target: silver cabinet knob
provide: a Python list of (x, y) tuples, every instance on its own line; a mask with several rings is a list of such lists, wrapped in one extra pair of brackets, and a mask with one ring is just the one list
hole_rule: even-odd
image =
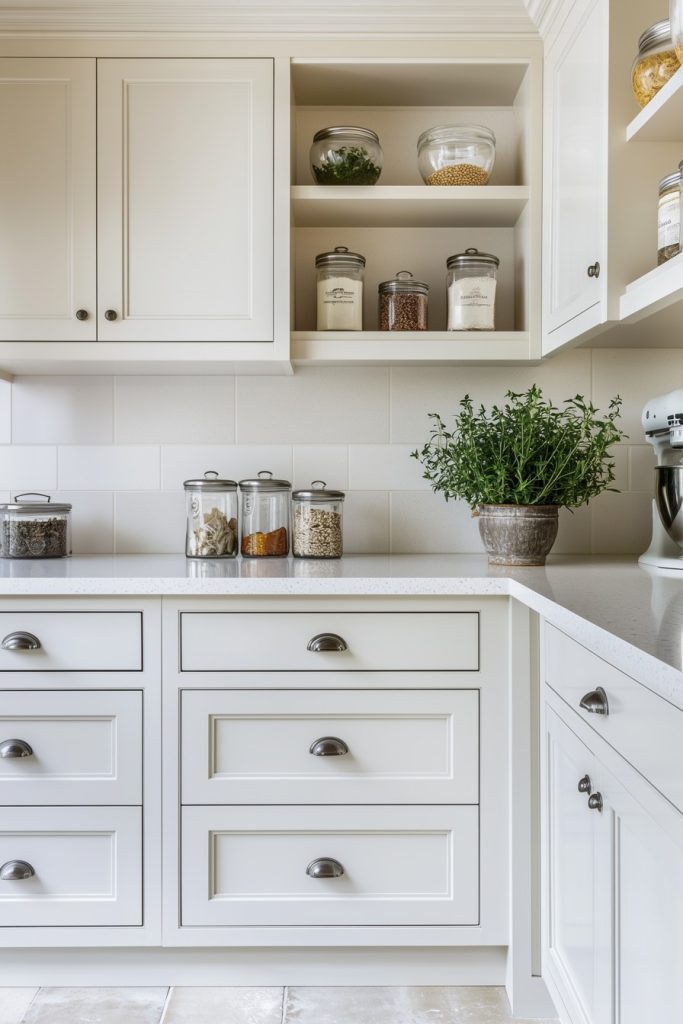
[(306, 873), (309, 877), (326, 879), (327, 878), (336, 878), (344, 875), (344, 869), (341, 863), (333, 858), (322, 857), (310, 862), (306, 869)]
[(29, 879), (35, 875), (35, 871), (32, 865), (25, 861), (21, 860), (15, 860), (4, 863), (0, 868), (0, 881), (12, 881)]
[(592, 788), (590, 777), (586, 774), (579, 780), (578, 785), (578, 790), (580, 793), (584, 793), (591, 794)]
[(587, 712), (607, 716), (609, 713), (609, 704), (607, 695), (604, 689), (600, 685), (594, 690), (586, 693), (580, 701), (580, 707)]
[(347, 644), (342, 637), (334, 633), (321, 633), (313, 637), (309, 642), (307, 646), (307, 650), (313, 652), (343, 652), (348, 650)]
[(33, 634), (25, 631), (15, 631), (4, 637), (0, 644), (0, 649), (8, 651), (15, 651), (36, 650), (41, 648), (40, 640)]
[(312, 743), (309, 749), (309, 753), (318, 756), (341, 756), (349, 753), (348, 745), (338, 737), (326, 736), (320, 738)]
[(600, 264), (597, 260), (594, 264), (588, 266), (587, 271), (587, 275), (592, 278), (598, 278), (600, 274)]
[(89, 315), (87, 310), (83, 309), (78, 309), (75, 315), (77, 320), (84, 321), (88, 319)]
[(119, 317), (116, 311), (112, 309), (107, 309), (104, 313), (104, 318), (108, 321), (114, 321)]
[(0, 758), (7, 759), (23, 758), (32, 756), (33, 750), (28, 743), (20, 739), (11, 738), (0, 742)]
[(603, 800), (602, 796), (600, 792), (595, 792), (589, 796), (588, 803), (588, 807), (593, 810), (597, 810), (602, 813), (603, 807)]

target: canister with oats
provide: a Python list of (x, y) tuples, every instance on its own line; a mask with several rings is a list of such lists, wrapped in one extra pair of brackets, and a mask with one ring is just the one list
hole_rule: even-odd
[(341, 491), (329, 489), (324, 481), (316, 480), (311, 483), (310, 489), (294, 491), (292, 495), (293, 521), (293, 555), (298, 558), (321, 559), (339, 559), (343, 553), (342, 522), (343, 505), (345, 494)]

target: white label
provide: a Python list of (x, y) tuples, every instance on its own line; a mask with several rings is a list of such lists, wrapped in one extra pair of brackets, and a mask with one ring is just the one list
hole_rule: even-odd
[(362, 311), (363, 285), (361, 281), (345, 277), (331, 277), (317, 282), (317, 331), (332, 330), (362, 330)]
[(451, 282), (448, 289), (448, 330), (495, 330), (495, 311), (496, 279), (491, 276), (461, 278)]
[(677, 193), (660, 198), (658, 209), (658, 249), (661, 250), (680, 243), (680, 199)]

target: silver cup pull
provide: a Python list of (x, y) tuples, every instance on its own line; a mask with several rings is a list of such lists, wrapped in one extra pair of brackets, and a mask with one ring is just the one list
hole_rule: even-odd
[(590, 795), (592, 788), (590, 777), (586, 774), (579, 780), (577, 789), (581, 793), (585, 793)]
[(594, 690), (586, 693), (580, 701), (580, 707), (589, 713), (593, 713), (606, 716), (609, 714), (609, 704), (606, 692), (600, 685)]
[(313, 637), (309, 642), (306, 649), (311, 652), (343, 652), (349, 649), (343, 638), (337, 634), (333, 633), (321, 633)]
[(13, 881), (29, 879), (35, 875), (35, 871), (32, 865), (25, 861), (21, 860), (15, 860), (4, 863), (0, 868), (0, 881)]
[(0, 644), (0, 648), (7, 651), (16, 651), (35, 650), (41, 648), (41, 642), (34, 634), (23, 631), (15, 631), (4, 637)]
[(595, 792), (589, 796), (588, 803), (588, 807), (593, 810), (597, 810), (602, 813), (603, 807), (603, 800), (602, 796), (600, 792)]
[(306, 867), (306, 874), (310, 877), (323, 879), (340, 877), (344, 875), (344, 869), (341, 863), (333, 858), (322, 857), (314, 860)]
[(20, 739), (12, 738), (0, 742), (0, 758), (5, 759), (25, 758), (33, 755), (33, 749), (28, 743)]
[(318, 756), (341, 756), (349, 753), (349, 747), (343, 740), (337, 737), (327, 736), (318, 739), (312, 743), (309, 749), (309, 753)]

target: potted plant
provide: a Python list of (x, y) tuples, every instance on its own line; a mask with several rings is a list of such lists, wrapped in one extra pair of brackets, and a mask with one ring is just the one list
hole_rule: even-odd
[(522, 393), (507, 392), (505, 405), (476, 409), (468, 394), (461, 401), (452, 433), (438, 414), (429, 414), (434, 424), (430, 439), (421, 450), (411, 454), (424, 465), (424, 477), (430, 481), (433, 491), (443, 493), (446, 499), (464, 498), (478, 518), (483, 543), (492, 564), (542, 565), (556, 538), (559, 508), (575, 509), (607, 489), (614, 478), (614, 463), (609, 452), (612, 446), (626, 436), (617, 425), (622, 400), (617, 396), (611, 400), (605, 416), (581, 395), (566, 400), (560, 409), (543, 396), (540, 386), (534, 385)]

